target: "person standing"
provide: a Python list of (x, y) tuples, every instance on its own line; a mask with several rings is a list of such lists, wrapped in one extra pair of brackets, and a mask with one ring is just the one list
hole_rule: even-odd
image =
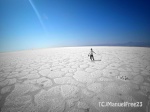
[(90, 56), (91, 61), (94, 61), (94, 58), (93, 53), (97, 54), (93, 51), (92, 47), (91, 50), (89, 54), (87, 55)]

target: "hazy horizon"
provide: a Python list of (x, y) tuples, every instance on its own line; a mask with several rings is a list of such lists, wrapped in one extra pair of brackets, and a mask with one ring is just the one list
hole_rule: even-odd
[(132, 46), (150, 46), (150, 6), (149, 8), (150, 2), (146, 0), (137, 1), (133, 0), (97, 0), (20, 0), (0, 0), (0, 7), (1, 19), (0, 23), (1, 27), (0, 34), (0, 52), (14, 51), (21, 50), (42, 48), (68, 46), (74, 46), (97, 45), (117, 45)]

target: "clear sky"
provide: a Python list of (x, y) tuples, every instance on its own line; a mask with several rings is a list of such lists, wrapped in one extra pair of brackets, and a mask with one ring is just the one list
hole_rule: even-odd
[(51, 47), (68, 46), (72, 46), (91, 45), (113, 43), (136, 42), (150, 42), (150, 4), (149, 0), (0, 0), (0, 51), (11, 51), (28, 49), (41, 48)]

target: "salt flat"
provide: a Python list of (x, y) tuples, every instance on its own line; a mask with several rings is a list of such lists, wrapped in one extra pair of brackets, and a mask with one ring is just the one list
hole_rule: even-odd
[[(91, 47), (66, 47), (62, 48), (52, 48), (33, 50), (23, 51), (4, 53), (0, 53), (0, 106), (1, 112), (150, 112), (150, 48), (134, 47), (92, 47), (96, 54), (94, 53), (95, 61), (91, 61), (88, 56)], [(121, 107), (105, 106), (106, 102), (119, 103), (136, 103), (136, 106), (140, 106), (142, 107)], [(101, 101), (105, 103), (104, 105), (100, 105)]]

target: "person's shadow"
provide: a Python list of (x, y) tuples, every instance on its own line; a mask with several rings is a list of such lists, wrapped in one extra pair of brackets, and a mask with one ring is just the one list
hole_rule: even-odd
[(93, 60), (96, 61), (102, 61), (100, 60)]

